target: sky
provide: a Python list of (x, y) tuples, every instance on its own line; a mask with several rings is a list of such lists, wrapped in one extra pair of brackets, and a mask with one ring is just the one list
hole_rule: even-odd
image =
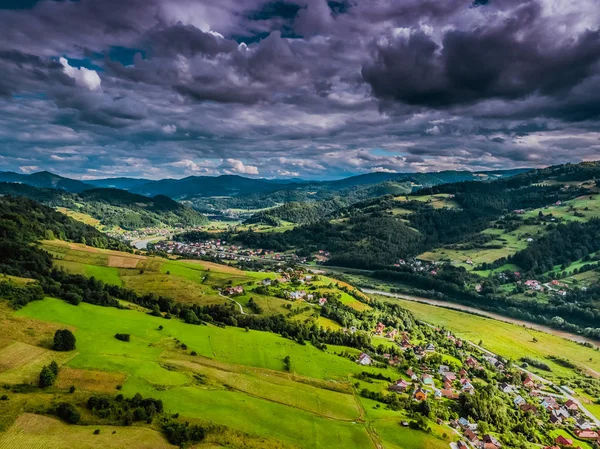
[(321, 0), (264, 1), (260, 0), (0, 0), (0, 169), (28, 173), (45, 170), (80, 179), (124, 176), (158, 178), (197, 175), (237, 174), (249, 177), (327, 179), (369, 172), (418, 172), (454, 169), (481, 170), (532, 167), (600, 159), (600, 8), (597, 0)]

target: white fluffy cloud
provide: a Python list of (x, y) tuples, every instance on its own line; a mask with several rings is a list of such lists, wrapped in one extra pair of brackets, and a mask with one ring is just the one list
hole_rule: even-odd
[(257, 166), (249, 165), (244, 164), (241, 160), (231, 159), (233, 158), (229, 158), (224, 160), (221, 167), (224, 173), (229, 174), (237, 174), (258, 175), (259, 171)]
[(69, 64), (66, 58), (62, 57), (59, 60), (63, 67), (63, 72), (70, 77), (74, 79), (77, 85), (81, 87), (84, 87), (90, 90), (96, 90), (100, 88), (101, 84), (101, 80), (97, 72), (93, 70), (90, 70), (84, 67), (79, 68), (73, 67)]
[(162, 131), (167, 134), (173, 134), (177, 131), (177, 127), (176, 126), (172, 124), (168, 124), (161, 127)]

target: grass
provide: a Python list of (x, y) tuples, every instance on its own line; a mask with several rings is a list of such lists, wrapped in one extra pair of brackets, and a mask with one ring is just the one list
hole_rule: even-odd
[(407, 196), (403, 195), (393, 198), (400, 203), (408, 201), (417, 201), (426, 203), (433, 207), (437, 209), (442, 208), (458, 208), (459, 206), (457, 202), (453, 199), (451, 194), (437, 194), (433, 195), (425, 195)]
[[(494, 235), (495, 239), (477, 248), (469, 249), (457, 249), (439, 248), (424, 253), (419, 256), (420, 259), (432, 261), (440, 261), (447, 260), (451, 261), (453, 265), (463, 267), (469, 270), (473, 270), (474, 266), (484, 263), (491, 263), (501, 258), (510, 256), (523, 249), (527, 246), (526, 237), (522, 235), (523, 231), (519, 229), (508, 233), (498, 229), (490, 228), (481, 233)], [(473, 265), (466, 263), (466, 259), (472, 259)], [(483, 275), (489, 273), (478, 272)]]
[(568, 359), (584, 369), (588, 368), (600, 372), (600, 357), (598, 352), (592, 349), (557, 336), (537, 331), (527, 328), (470, 314), (425, 304), (397, 299), (381, 298), (388, 301), (398, 301), (401, 306), (411, 311), (417, 318), (432, 324), (446, 328), (461, 337), (477, 343), (482, 340), (485, 348), (502, 356), (517, 360), (524, 356), (544, 360), (552, 369), (552, 373), (540, 372), (543, 377), (561, 376), (571, 376), (575, 374), (570, 369), (563, 367), (546, 358), (551, 355), (562, 357)]
[(577, 438), (571, 433), (564, 429), (555, 429), (550, 432), (551, 438), (556, 438), (560, 435), (566, 438), (573, 440), (574, 446), (575, 447), (579, 446), (583, 449), (592, 449), (592, 447), (588, 441), (582, 440)]
[[(228, 303), (227, 299), (219, 295), (215, 288), (222, 288), (228, 285), (242, 285), (247, 290), (246, 294), (236, 297), (236, 301), (245, 306), (252, 297), (263, 310), (264, 315), (282, 314), (287, 315), (291, 312), (283, 307), (291, 302), (276, 297), (257, 294), (251, 291), (253, 285), (266, 278), (275, 279), (278, 273), (258, 272), (246, 272), (230, 266), (196, 260), (174, 260), (98, 249), (82, 245), (53, 240), (43, 242), (43, 247), (53, 255), (55, 264), (70, 272), (96, 278), (110, 284), (123, 286), (142, 294), (152, 293), (174, 298), (179, 302), (207, 305), (211, 304)], [(369, 306), (357, 300), (347, 293), (338, 289), (337, 284), (353, 288), (338, 281), (322, 276), (320, 281), (312, 283), (322, 291), (340, 293), (342, 302), (360, 311), (369, 310)], [(305, 320), (310, 318), (311, 312), (294, 316), (294, 320)], [(335, 323), (329, 322), (328, 328), (336, 328)], [(306, 306), (305, 302), (298, 302), (297, 306)]]
[(152, 293), (176, 298), (179, 302), (205, 304), (222, 303), (227, 300), (218, 295), (213, 286), (221, 287), (230, 281), (235, 285), (256, 281), (264, 277), (264, 273), (247, 273), (232, 267), (201, 261), (185, 261), (165, 259), (93, 248), (82, 245), (53, 240), (43, 242), (43, 247), (53, 255), (55, 264), (70, 272), (94, 277), (107, 283), (126, 287), (134, 290), (141, 294)]
[[(373, 427), (381, 439), (387, 449), (448, 449), (450, 440), (450, 437), (446, 440), (439, 436), (427, 434), (425, 432), (402, 427), (399, 419), (380, 419), (373, 422)], [(452, 431), (447, 428), (446, 435), (452, 435)]]
[[(138, 393), (163, 399), (166, 408), (187, 418), (209, 421), (249, 434), (310, 448), (341, 447), (367, 447), (371, 445), (365, 425), (360, 424), (361, 412), (350, 389), (350, 375), (366, 369), (332, 352), (345, 348), (331, 347), (327, 353), (309, 345), (303, 346), (271, 333), (210, 326), (193, 326), (174, 320), (167, 320), (132, 310), (122, 310), (82, 304), (73, 306), (59, 300), (49, 298), (28, 305), (15, 313), (17, 318), (50, 322), (75, 329), (77, 348), (73, 358), (64, 362), (57, 389), (72, 385), (92, 392), (96, 381), (98, 390), (109, 391), (125, 377), (122, 392), (127, 395)], [(114, 339), (116, 332), (131, 334), (131, 341), (127, 343)], [(291, 374), (283, 370), (283, 358), (289, 354), (291, 361)], [(188, 351), (179, 349), (176, 340), (186, 343)], [(367, 368), (374, 372), (384, 372), (375, 368)], [(188, 355), (192, 350), (197, 352), (197, 356)]]
[[(67, 425), (55, 419), (33, 414), (24, 414), (18, 418), (6, 433), (0, 434), (0, 449), (28, 448), (33, 449), (69, 449), (75, 447), (79, 449), (121, 449), (125, 447), (133, 449), (159, 449), (176, 448), (170, 445), (161, 434), (148, 428), (138, 427), (97, 426), (75, 426)], [(100, 430), (99, 435), (93, 435), (96, 429)]]
[(79, 212), (63, 207), (57, 207), (56, 210), (76, 220), (88, 225), (93, 226), (100, 229), (104, 226), (101, 225), (101, 221), (87, 214)]

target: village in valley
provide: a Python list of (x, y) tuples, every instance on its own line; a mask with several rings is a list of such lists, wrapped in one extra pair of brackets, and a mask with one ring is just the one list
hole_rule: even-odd
[[(387, 327), (380, 321), (372, 331), (373, 337), (384, 338), (394, 343), (389, 353), (361, 353), (355, 362), (363, 366), (388, 366), (398, 373), (386, 388), (418, 409), (434, 410), (437, 424), (446, 426), (461, 438), (458, 442), (450, 444), (453, 449), (501, 449), (500, 435), (489, 431), (489, 425), (473, 416), (457, 414), (455, 405), (465, 396), (474, 396), (478, 390), (494, 389), (493, 395), (500, 398), (518, 416), (533, 418), (540, 428), (549, 429), (554, 444), (545, 446), (544, 449), (581, 448), (577, 442), (600, 443), (600, 420), (589, 411), (580, 401), (573, 397), (574, 391), (566, 385), (558, 385), (528, 370), (527, 363), (518, 364), (492, 353), (479, 345), (456, 337), (451, 332), (421, 323), (430, 329), (428, 341), (415, 341), (409, 332)], [(399, 424), (407, 427), (413, 424), (407, 418)], [(432, 400), (437, 404), (435, 408), (430, 405)]]
[(244, 247), (240, 245), (231, 244), (223, 240), (217, 239), (213, 239), (204, 241), (192, 243), (187, 243), (171, 240), (165, 240), (157, 242), (153, 246), (153, 250), (159, 252), (163, 252), (170, 255), (179, 255), (187, 257), (212, 258), (223, 261), (246, 262), (250, 262), (254, 260), (260, 260), (268, 262), (287, 262), (304, 263), (308, 261), (308, 257), (300, 257), (293, 253), (284, 253), (271, 250), (257, 249)]

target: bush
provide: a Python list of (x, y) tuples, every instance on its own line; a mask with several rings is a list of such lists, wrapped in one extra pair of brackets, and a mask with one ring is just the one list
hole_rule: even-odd
[(76, 389), (75, 386), (72, 385), (69, 389), (69, 391), (71, 394), (75, 392)]
[(49, 366), (44, 366), (41, 371), (39, 377), (39, 384), (40, 388), (45, 388), (50, 386), (54, 384), (56, 377), (54, 373), (50, 368)]
[(56, 415), (64, 421), (70, 424), (77, 424), (80, 419), (80, 414), (76, 408), (70, 403), (62, 402), (64, 403), (59, 404), (56, 410)]
[(0, 400), (5, 401), (9, 400), (8, 396), (5, 394), (1, 396), (0, 399)]
[(93, 433), (95, 435), (101, 434), (100, 433), (100, 429), (96, 429)]
[(58, 363), (57, 365), (56, 361), (52, 361), (48, 366), (49, 368), (54, 374), (56, 377), (58, 374), (59, 370)]
[(191, 426), (188, 422), (182, 423), (171, 420), (166, 420), (163, 424), (163, 430), (169, 442), (176, 445), (183, 446), (189, 443), (195, 443), (203, 440), (206, 434), (206, 432), (204, 428), (198, 425), (192, 424)]
[(115, 333), (115, 338), (122, 341), (127, 342), (131, 341), (130, 340), (130, 334), (126, 334), (118, 333), (116, 335)]
[(55, 332), (53, 343), (53, 349), (57, 351), (70, 351), (76, 349), (76, 338), (70, 330), (66, 329), (62, 329)]

